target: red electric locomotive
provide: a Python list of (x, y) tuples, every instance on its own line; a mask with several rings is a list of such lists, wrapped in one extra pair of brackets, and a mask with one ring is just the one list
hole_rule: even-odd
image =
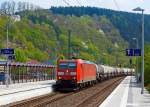
[(56, 85), (58, 90), (69, 90), (76, 89), (85, 85), (86, 84), (90, 84), (95, 82), (96, 80), (96, 73), (97, 69), (96, 64), (95, 64), (91, 62), (79, 59), (74, 59), (70, 60), (62, 60), (58, 61), (57, 68), (57, 78)]

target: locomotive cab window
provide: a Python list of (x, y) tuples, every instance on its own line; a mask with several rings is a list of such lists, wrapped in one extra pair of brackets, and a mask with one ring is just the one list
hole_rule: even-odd
[(59, 66), (59, 68), (63, 69), (68, 68), (68, 64), (66, 63), (60, 63)]
[(68, 68), (73, 69), (77, 68), (76, 67), (76, 63), (69, 63), (68, 66)]

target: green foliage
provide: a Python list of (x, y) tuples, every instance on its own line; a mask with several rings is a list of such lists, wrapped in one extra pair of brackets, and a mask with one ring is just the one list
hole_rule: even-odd
[[(80, 17), (81, 16), (88, 15), (92, 17), (93, 15), (97, 20), (97, 16), (103, 16), (102, 19), (103, 24), (105, 28), (105, 30), (110, 30), (109, 28), (111, 27), (107, 26), (111, 22), (113, 26), (115, 26), (117, 28), (124, 39), (129, 41), (130, 43), (130, 39), (136, 36), (139, 37), (141, 26), (141, 14), (135, 14), (127, 12), (117, 11), (112, 10), (108, 9), (93, 7), (86, 7), (82, 6), (80, 7), (54, 7), (50, 8), (50, 12), (51, 11), (56, 14), (67, 15), (72, 15)], [(145, 40), (148, 42), (150, 42), (149, 28), (150, 28), (150, 15), (146, 15), (145, 13)], [(108, 19), (110, 20), (107, 20)]]
[[(117, 60), (116, 59), (116, 54), (118, 57), (118, 62), (126, 66), (128, 65), (128, 58), (124, 56), (124, 52), (117, 54), (119, 50), (127, 48), (127, 43), (124, 41), (119, 32), (118, 29), (116, 29), (108, 18), (104, 16), (93, 16), (93, 17), (86, 15), (78, 17), (76, 16), (71, 16), (57, 15), (53, 14), (47, 10), (41, 10), (37, 11), (31, 11), (18, 13), (21, 17), (21, 21), (17, 22), (12, 21), (9, 32), (9, 35), (11, 46), (9, 46), (16, 49), (16, 60), (21, 62), (25, 62), (33, 59), (42, 62), (47, 62), (47, 61), (56, 65), (56, 61), (59, 57), (68, 58), (68, 30), (71, 30), (71, 54), (75, 55), (76, 57), (81, 58), (99, 63), (102, 63), (111, 65), (115, 65)], [(5, 39), (6, 34), (4, 30), (0, 34), (0, 38), (3, 38), (3, 40), (0, 44), (0, 47), (5, 47), (3, 46)], [(0, 17), (0, 26), (5, 26), (7, 22), (5, 18)]]
[[(150, 45), (146, 45), (145, 48), (145, 57), (144, 55), (145, 61), (145, 76), (144, 74), (145, 78), (145, 83), (146, 87), (148, 84), (150, 86)], [(150, 88), (150, 87), (149, 87), (149, 88)]]
[(17, 48), (16, 47), (15, 52), (16, 60), (20, 62), (26, 62), (27, 60), (27, 58), (25, 54), (25, 51), (21, 50), (23, 49)]

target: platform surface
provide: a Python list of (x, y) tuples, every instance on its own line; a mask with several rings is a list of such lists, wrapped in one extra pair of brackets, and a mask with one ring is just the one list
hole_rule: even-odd
[(52, 84), (55, 84), (55, 80), (46, 80), (46, 81), (30, 82), (26, 83), (10, 84), (9, 87), (6, 87), (6, 85), (0, 85), (0, 106), (3, 105), (9, 104), (15, 102), (27, 99), (38, 96), (50, 93), (52, 92)]
[(150, 107), (150, 94), (146, 91), (148, 90), (144, 89), (144, 94), (141, 94), (141, 84), (137, 84), (136, 81), (135, 77), (133, 76), (127, 76), (120, 84), (104, 101), (99, 107)]

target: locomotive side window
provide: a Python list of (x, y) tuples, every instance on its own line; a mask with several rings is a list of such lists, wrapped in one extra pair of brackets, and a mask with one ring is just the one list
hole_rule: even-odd
[(60, 63), (59, 66), (59, 68), (64, 69), (68, 68), (68, 64), (66, 63)]
[(68, 66), (68, 68), (73, 69), (77, 68), (76, 67), (76, 63), (69, 63)]

